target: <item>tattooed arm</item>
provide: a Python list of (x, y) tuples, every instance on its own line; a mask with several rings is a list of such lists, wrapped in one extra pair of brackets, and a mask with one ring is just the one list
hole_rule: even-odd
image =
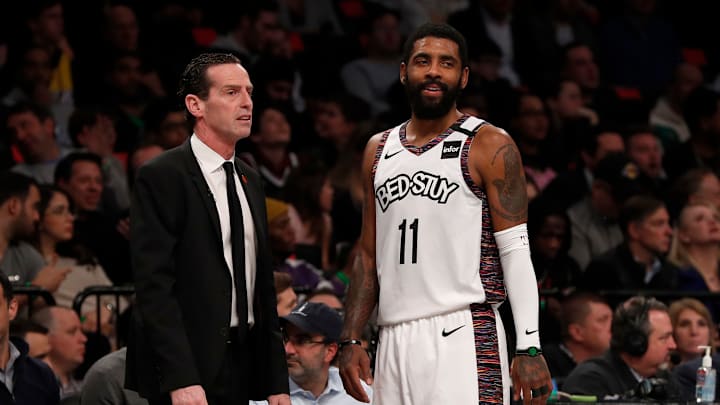
[[(502, 267), (503, 276), (515, 323), (516, 339), (516, 349), (523, 350), (540, 345), (538, 325), (538, 291), (530, 255), (526, 226), (528, 202), (523, 166), (517, 147), (506, 132), (491, 126), (485, 126), (479, 131), (472, 144), (470, 156), (471, 175), (474, 181), (484, 189), (486, 193)], [(516, 355), (511, 366), (511, 373), (515, 401), (520, 398), (521, 393), (525, 404), (545, 403), (552, 390), (552, 384), (547, 366), (542, 356)]]
[[(365, 149), (362, 171), (364, 192), (362, 229), (359, 241), (358, 255), (355, 260), (351, 276), (347, 300), (344, 326), (341, 341), (353, 339), (360, 340), (362, 331), (369, 319), (378, 301), (379, 289), (375, 256), (375, 196), (372, 180), (372, 168), (377, 147), (381, 138), (381, 133), (371, 138)], [(354, 344), (342, 345), (339, 363), (340, 371), (344, 386), (347, 392), (359, 401), (370, 402), (366, 393), (359, 380), (364, 380), (367, 384), (371, 384), (370, 361), (367, 353), (361, 346)]]

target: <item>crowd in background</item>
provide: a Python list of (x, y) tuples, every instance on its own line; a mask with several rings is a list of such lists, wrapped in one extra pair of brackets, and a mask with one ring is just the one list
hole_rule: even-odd
[[(265, 185), (270, 239), (277, 272), (291, 275), (290, 285), (297, 298), (280, 297), (287, 288), (278, 288), (279, 308), (312, 298), (341, 309), (360, 227), (362, 194), (360, 160), (369, 136), (408, 120), (410, 111), (398, 72), (404, 37), (425, 21), (447, 22), (465, 35), (469, 46), (470, 81), (458, 98), (458, 109), (505, 129), (515, 140), (522, 156), (530, 202), (528, 227), (537, 281), (542, 295), (542, 345), (568, 348), (582, 334), (571, 326), (582, 323), (590, 311), (572, 311), (578, 300), (603, 312), (607, 333), (588, 332), (597, 339), (575, 356), (576, 362), (607, 349), (612, 308), (633, 292), (652, 289), (664, 303), (683, 302), (697, 314), (683, 325), (684, 308), (670, 306), (681, 360), (698, 356), (696, 339), (681, 346), (682, 328), (702, 317), (708, 342), (718, 338), (714, 324), (720, 321), (720, 300), (697, 293), (720, 292), (720, 49), (714, 42), (720, 27), (713, 21), (720, 5), (714, 2), (645, 0), (420, 0), (294, 0), (226, 2), (154, 1), (69, 2), (57, 0), (26, 0), (0, 23), (0, 167), (3, 171), (0, 231), (0, 269), (13, 284), (37, 286), (53, 294), (58, 308), (40, 310), (28, 317), (51, 337), (58, 333), (56, 318), (73, 325), (74, 341), (59, 343), (75, 351), (50, 365), (68, 395), (80, 390), (83, 374), (96, 359), (123, 346), (123, 321), (132, 308), (132, 298), (101, 297), (101, 312), (91, 298), (78, 313), (66, 310), (85, 287), (131, 285), (128, 214), (136, 168), (164, 151), (184, 143), (190, 135), (183, 104), (174, 96), (182, 68), (195, 55), (208, 51), (232, 52), (242, 60), (254, 84), (252, 136), (237, 143), (237, 155), (258, 170)], [(9, 201), (18, 191), (36, 207), (15, 207)], [(29, 185), (9, 173), (27, 175), (38, 187), (36, 197), (27, 193)], [(576, 293), (586, 291), (620, 293), (588, 298)], [(679, 290), (699, 299), (691, 305), (680, 299)], [(16, 335), (34, 333), (18, 321)]]

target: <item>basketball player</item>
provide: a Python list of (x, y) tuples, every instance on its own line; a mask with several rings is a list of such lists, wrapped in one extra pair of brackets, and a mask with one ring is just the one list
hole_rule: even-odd
[[(467, 47), (463, 36), (448, 25), (427, 24), (419, 28), (407, 41), (399, 74), (412, 108), (411, 120), (371, 138), (364, 153), (365, 200), (360, 248), (353, 272), (348, 299), (340, 361), (345, 390), (359, 400), (368, 402), (359, 380), (371, 381), (368, 355), (359, 347), (362, 330), (377, 304), (377, 321), (381, 328), (374, 381), (374, 404), (388, 405), (510, 403), (510, 374), (516, 400), (522, 396), (524, 404), (545, 404), (553, 385), (539, 346), (538, 319), (538, 293), (531, 261), (526, 232), (527, 200), (523, 168), (517, 147), (506, 132), (479, 119), (461, 114), (456, 108), (456, 98), (468, 81)], [(514, 316), (517, 344), (512, 367), (507, 365), (504, 330), (496, 308), (506, 299), (506, 290)]]

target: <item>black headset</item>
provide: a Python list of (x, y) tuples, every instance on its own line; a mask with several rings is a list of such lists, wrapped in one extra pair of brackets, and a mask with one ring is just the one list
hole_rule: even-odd
[(641, 296), (633, 302), (627, 307), (621, 303), (617, 310), (613, 322), (611, 345), (614, 349), (619, 350), (635, 357), (642, 357), (648, 349), (648, 314), (650, 307), (651, 299)]

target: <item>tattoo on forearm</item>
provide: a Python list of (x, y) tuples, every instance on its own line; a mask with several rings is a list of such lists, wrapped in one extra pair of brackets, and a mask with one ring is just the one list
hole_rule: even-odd
[(504, 218), (512, 221), (516, 221), (525, 219), (527, 215), (527, 206), (528, 202), (524, 179), (522, 175), (523, 168), (519, 154), (515, 149), (512, 144), (505, 144), (496, 151), (491, 163), (494, 166), (499, 157), (501, 157), (497, 163), (504, 165), (504, 177), (495, 179), (492, 182), (493, 186), (497, 189), (500, 206), (493, 206), (495, 212)]
[(355, 260), (351, 277), (349, 290), (346, 305), (344, 336), (361, 333), (371, 314), (374, 309), (378, 299), (379, 288), (377, 276), (363, 266), (361, 257), (359, 255)]

